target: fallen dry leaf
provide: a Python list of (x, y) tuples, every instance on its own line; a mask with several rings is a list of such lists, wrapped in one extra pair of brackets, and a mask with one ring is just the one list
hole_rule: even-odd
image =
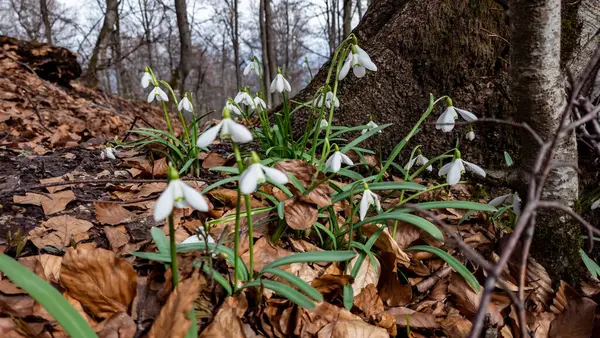
[(8, 279), (3, 279), (1, 280), (0, 281), (0, 292), (6, 295), (23, 295), (28, 293), (17, 286), (17, 285), (13, 283)]
[(383, 302), (379, 296), (377, 288), (374, 284), (368, 284), (362, 291), (359, 295), (354, 297), (354, 305), (358, 308), (364, 313), (367, 318), (370, 318), (383, 312), (384, 310)]
[[(378, 248), (385, 252), (391, 252), (395, 254), (398, 261), (398, 263), (402, 264), (407, 267), (410, 266), (410, 259), (408, 255), (399, 247), (397, 243), (393, 238), (386, 227), (381, 234), (377, 239), (374, 245)], [(366, 224), (361, 227), (361, 229), (367, 237), (371, 236), (380, 229), (381, 226), (377, 224)]]
[(116, 225), (128, 222), (132, 220), (135, 214), (129, 211), (117, 203), (103, 202), (94, 202), (94, 206), (96, 211), (96, 218), (98, 222), (105, 224)]
[(362, 338), (360, 337), (369, 338), (388, 338), (389, 336), (386, 330), (382, 328), (368, 324), (361, 320), (351, 320), (349, 321), (339, 321), (334, 323), (330, 323), (321, 330), (318, 335), (319, 338), (324, 338), (328, 337), (337, 338), (344, 338), (351, 337)]
[(118, 312), (125, 312), (129, 313), (131, 304), (136, 295), (137, 281), (137, 274), (129, 262), (116, 256), (112, 251), (101, 249), (78, 248), (68, 250), (64, 257), (60, 274), (60, 281), (71, 296), (81, 302), (84, 307), (93, 315), (100, 318), (108, 318)]
[[(352, 286), (354, 297), (358, 296), (365, 287), (370, 284), (378, 284), (380, 272), (381, 270), (379, 261), (375, 261), (376, 267), (375, 269), (372, 261), (368, 257), (364, 259), (352, 284)], [(351, 260), (347, 267), (346, 272), (349, 276), (351, 273), (360, 256), (358, 255)]]
[(234, 297), (230, 297), (226, 298), (213, 319), (213, 320), (199, 336), (199, 338), (218, 338), (243, 337), (245, 336), (243, 326), (241, 319), (248, 307), (248, 303), (245, 294), (240, 294)]
[(595, 313), (597, 304), (590, 299), (582, 297), (571, 287), (562, 280), (557, 294), (557, 298), (564, 298), (566, 306), (556, 317), (550, 325), (549, 332), (549, 337), (559, 337), (582, 338), (592, 337), (592, 333), (594, 326)]
[[(262, 237), (255, 243), (254, 248), (254, 271), (261, 271), (264, 267), (270, 263), (275, 260), (292, 254), (292, 252), (286, 250), (274, 245), (266, 238)], [(249, 262), (249, 252), (245, 252), (241, 257), (247, 266)], [(286, 266), (282, 266), (281, 269), (286, 269)]]
[(318, 220), (318, 215), (317, 208), (305, 202), (296, 199), (292, 199), (287, 201), (284, 203), (285, 207), (284, 209), (285, 219), (289, 227), (295, 230), (305, 230), (311, 227)]
[(152, 169), (152, 176), (155, 177), (166, 177), (168, 170), (168, 162), (166, 157), (164, 157), (154, 161)]
[(399, 280), (397, 272), (396, 255), (391, 252), (385, 252), (380, 255), (381, 267), (381, 275), (378, 286), (380, 296), (387, 306), (391, 307), (406, 306), (412, 299), (412, 286), (408, 284), (401, 284)]
[(361, 318), (344, 309), (326, 302), (316, 303), (316, 309), (312, 310), (308, 310), (301, 308), (299, 309), (300, 313), (298, 314), (299, 320), (294, 330), (293, 334), (302, 337), (313, 337), (319, 334), (323, 334), (326, 338), (328, 333), (330, 337), (333, 327), (330, 326), (328, 332), (321, 333), (322, 329), (329, 324), (339, 321), (357, 320), (362, 322)]
[(191, 327), (192, 323), (188, 316), (189, 311), (191, 310), (200, 290), (202, 285), (197, 274), (179, 283), (173, 292), (172, 292), (153, 325), (148, 335), (149, 338), (162, 338), (166, 337), (179, 338), (185, 337), (187, 331)]
[[(274, 167), (287, 173), (294, 175), (303, 186), (304, 188), (308, 188), (313, 182), (319, 182), (325, 180), (325, 175), (320, 171), (316, 177), (317, 172), (317, 168), (301, 160), (288, 160), (276, 163)], [(318, 205), (320, 207), (324, 207), (331, 204), (331, 200), (330, 196), (333, 192), (333, 190), (329, 185), (327, 181), (323, 182), (309, 192), (306, 196), (302, 196), (302, 194), (294, 188), (292, 190), (296, 192), (296, 195), (306, 202)]]
[[(448, 287), (448, 291), (452, 296), (457, 309), (468, 318), (473, 318), (477, 313), (482, 294), (482, 291), (476, 293), (458, 273), (453, 272), (450, 279), (450, 283)], [(500, 296), (497, 294), (492, 292), (492, 300), (488, 306), (487, 314), (492, 325), (504, 325), (504, 317), (500, 312), (501, 310), (510, 304), (510, 302), (504, 303), (504, 301), (499, 302), (494, 298)]]
[(207, 156), (203, 159), (202, 166), (203, 168), (208, 169), (219, 166), (223, 166), (227, 161), (223, 156), (218, 153), (214, 152), (211, 152), (207, 154)]
[(46, 254), (40, 254), (42, 255), (36, 256), (39, 261), (41, 266), (43, 269), (44, 276), (46, 281), (53, 283), (58, 283), (59, 281), (60, 273), (63, 257), (59, 256), (52, 255)]
[(472, 322), (459, 315), (453, 315), (442, 319), (440, 322), (440, 324), (443, 329), (448, 335), (448, 337), (464, 338), (468, 337), (472, 327)]
[(63, 211), (69, 203), (75, 199), (74, 193), (70, 190), (65, 190), (67, 191), (62, 191), (51, 194), (43, 195), (32, 193), (28, 193), (24, 196), (19, 196), (17, 195), (13, 196), (13, 202), (19, 204), (30, 204), (35, 205), (42, 206), (45, 215), (51, 215)]
[(90, 222), (85, 220), (78, 219), (68, 215), (63, 215), (59, 216), (53, 217), (41, 223), (42, 224), (29, 232), (28, 237), (36, 247), (41, 248), (45, 246), (53, 246), (60, 250), (62, 250), (69, 245), (72, 241), (76, 243), (81, 240), (87, 239), (88, 237), (87, 231), (94, 225)]
[(113, 316), (106, 320), (101, 323), (100, 326), (95, 328), (98, 333), (98, 338), (133, 338), (137, 330), (137, 326), (131, 317), (127, 314), (123, 312), (119, 312), (114, 314)]
[(434, 330), (439, 328), (439, 325), (436, 319), (436, 315), (418, 312), (405, 307), (396, 307), (388, 310), (385, 312), (395, 316), (397, 326), (403, 328), (408, 326), (415, 329), (421, 329)]
[[(69, 181), (70, 178), (66, 175), (62, 175), (64, 176), (53, 177), (39, 180), (41, 184), (58, 183), (58, 182)], [(59, 186), (47, 187), (46, 190), (50, 193), (54, 193), (68, 188), (74, 186), (72, 185), (61, 185), (63, 186)]]
[(123, 226), (119, 226), (117, 227), (104, 227), (104, 232), (109, 242), (111, 249), (116, 250), (122, 247), (129, 242), (129, 236), (125, 227)]

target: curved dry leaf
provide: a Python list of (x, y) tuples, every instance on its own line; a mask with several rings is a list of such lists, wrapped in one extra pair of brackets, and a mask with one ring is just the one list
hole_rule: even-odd
[(69, 245), (72, 241), (77, 242), (88, 238), (87, 231), (94, 225), (90, 222), (85, 220), (78, 219), (68, 215), (63, 215), (59, 216), (53, 217), (46, 221), (42, 222), (40, 226), (35, 228), (29, 232), (28, 236), (35, 246), (39, 248), (50, 245), (62, 250)]
[(248, 303), (245, 294), (241, 294), (235, 297), (227, 297), (217, 312), (213, 320), (198, 337), (201, 338), (215, 338), (246, 337), (241, 319), (248, 307)]
[(154, 161), (154, 163), (152, 169), (152, 176), (155, 177), (166, 177), (168, 170), (168, 162), (166, 157), (162, 158), (159, 158), (161, 159)]
[(596, 308), (597, 304), (590, 299), (582, 297), (571, 287), (562, 280), (554, 304), (560, 303), (564, 308), (555, 318), (550, 325), (549, 332), (549, 337), (559, 337), (582, 338), (592, 337), (592, 333), (594, 328), (594, 321)]
[(60, 281), (71, 296), (81, 302), (84, 307), (97, 318), (108, 318), (118, 312), (128, 312), (136, 294), (137, 282), (137, 274), (129, 262), (116, 256), (112, 251), (94, 248), (69, 249), (64, 257), (60, 274)]
[(19, 196), (17, 195), (13, 196), (13, 202), (19, 204), (30, 204), (35, 205), (42, 206), (45, 215), (51, 215), (59, 212), (65, 210), (67, 204), (75, 199), (74, 193), (70, 190), (65, 190), (67, 191), (62, 191), (51, 194), (42, 195), (33, 193), (28, 193), (24, 196)]
[(121, 312), (115, 314), (110, 318), (100, 324), (100, 326), (95, 329), (98, 333), (98, 338), (133, 338), (137, 330), (137, 326), (133, 320), (128, 314)]
[[(478, 310), (482, 295), (482, 291), (476, 292), (469, 286), (462, 276), (455, 272), (452, 272), (450, 279), (450, 283), (448, 287), (448, 291), (453, 297), (454, 304), (467, 318), (471, 318), (475, 316)], [(492, 293), (492, 299), (488, 307), (487, 314), (492, 325), (504, 325), (504, 316), (499, 312), (504, 308), (508, 306), (510, 302), (505, 299), (500, 294)]]
[(148, 335), (149, 338), (162, 338), (166, 337), (177, 338), (181, 338), (185, 337), (186, 333), (193, 323), (188, 317), (189, 310), (191, 310), (201, 288), (201, 283), (198, 274), (194, 274), (192, 277), (185, 280), (178, 284), (174, 291), (172, 292), (153, 325)]
[(111, 249), (116, 250), (122, 247), (129, 242), (129, 236), (125, 227), (123, 226), (116, 227), (104, 227), (103, 231), (107, 238), (109, 242)]
[(224, 165), (227, 161), (221, 154), (215, 152), (211, 152), (206, 155), (202, 162), (202, 167), (206, 169), (209, 169), (215, 167)]
[(436, 319), (436, 316), (432, 314), (418, 312), (405, 307), (396, 307), (388, 310), (385, 312), (395, 316), (397, 326), (403, 328), (409, 325), (411, 328), (420, 329), (434, 330), (439, 328), (439, 324)]
[(388, 307), (406, 306), (412, 299), (412, 286), (408, 284), (401, 284), (398, 277), (397, 270), (396, 257), (394, 253), (389, 252), (385, 252), (380, 255), (381, 267), (381, 275), (378, 286), (379, 290), (379, 295)]
[(529, 298), (536, 305), (535, 312), (542, 312), (547, 309), (554, 294), (552, 286), (552, 281), (544, 267), (529, 257), (526, 268), (526, 284), (531, 287), (533, 291)]
[[(255, 243), (254, 248), (254, 271), (261, 271), (267, 265), (275, 260), (292, 254), (292, 252), (279, 247), (272, 244), (266, 237), (262, 237)], [(247, 265), (249, 261), (249, 252), (245, 252), (241, 258)], [(279, 267), (282, 269), (287, 269), (290, 265)]]
[(42, 255), (36, 256), (39, 261), (42, 268), (44, 276), (46, 281), (53, 283), (58, 283), (59, 281), (61, 266), (63, 258), (62, 256), (58, 256), (46, 254), (40, 254)]
[(369, 338), (388, 338), (389, 335), (386, 329), (368, 324), (361, 320), (352, 320), (350, 321), (339, 321), (335, 323), (330, 323), (319, 332), (318, 337), (321, 338), (329, 337), (336, 338), (344, 338), (349, 337), (362, 338), (360, 337)]
[[(410, 266), (410, 257), (401, 249), (397, 243), (393, 238), (390, 233), (387, 227), (386, 227), (381, 234), (377, 239), (374, 245), (382, 251), (385, 252), (391, 252), (395, 254), (397, 259), (398, 263), (402, 264), (407, 267)], [(369, 237), (379, 230), (381, 226), (377, 224), (366, 224), (361, 227), (361, 229), (366, 236)]]
[(96, 211), (96, 220), (101, 223), (105, 224), (116, 225), (124, 223), (130, 222), (135, 214), (129, 211), (122, 206), (118, 203), (102, 202), (94, 202), (94, 206)]
[[(307, 310), (300, 307), (298, 317), (299, 318), (293, 333), (295, 336), (306, 337), (313, 337), (317, 335), (317, 333), (321, 335), (321, 331), (329, 324), (339, 321), (345, 321), (356, 320), (362, 322), (361, 318), (341, 307), (336, 306), (326, 302), (316, 303), (316, 308), (313, 310)], [(329, 330), (329, 337), (331, 336), (332, 328), (331, 326)]]
[(464, 338), (468, 337), (472, 327), (472, 322), (459, 315), (451, 315), (441, 320), (440, 324), (443, 329), (448, 336), (449, 337)]
[[(301, 160), (289, 160), (287, 161), (282, 161), (275, 164), (275, 168), (294, 175), (304, 188), (308, 188), (314, 181), (317, 182), (324, 180), (325, 176), (322, 172), (318, 172), (317, 168)], [(331, 201), (330, 195), (333, 193), (333, 189), (329, 185), (327, 181), (320, 184), (312, 190), (305, 196), (302, 196), (296, 189), (292, 189), (301, 200), (323, 207), (330, 205)]]
[(359, 295), (354, 297), (354, 306), (358, 307), (366, 316), (368, 319), (383, 312), (384, 308), (383, 302), (379, 296), (377, 288), (374, 284), (368, 284), (362, 291)]
[(286, 223), (294, 230), (304, 230), (309, 228), (317, 221), (318, 217), (318, 213), (317, 208), (305, 202), (295, 199), (289, 200), (284, 203), (285, 206), (284, 211)]
[[(352, 284), (353, 293), (355, 297), (359, 295), (364, 288), (369, 284), (378, 285), (381, 268), (379, 261), (375, 262), (378, 269), (375, 269), (371, 260), (367, 256), (363, 261), (354, 280)], [(360, 256), (358, 255), (350, 261), (346, 270), (346, 273), (350, 275), (352, 271)]]
[[(402, 250), (408, 247), (417, 240), (421, 237), (421, 229), (409, 223), (399, 221), (396, 226), (396, 241), (398, 245)], [(388, 224), (389, 226), (393, 226), (393, 221), (389, 221)]]

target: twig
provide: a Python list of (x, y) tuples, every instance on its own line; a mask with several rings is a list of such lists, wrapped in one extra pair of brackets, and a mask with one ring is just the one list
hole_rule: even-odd
[(439, 269), (432, 275), (427, 278), (416, 284), (416, 288), (420, 293), (424, 293), (430, 289), (440, 280), (444, 278), (450, 274), (453, 269), (449, 266), (446, 266)]

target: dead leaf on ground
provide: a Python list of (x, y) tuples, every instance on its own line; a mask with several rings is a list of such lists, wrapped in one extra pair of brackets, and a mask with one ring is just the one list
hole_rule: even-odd
[(417, 329), (421, 329), (434, 330), (439, 328), (439, 325), (436, 319), (436, 315), (418, 312), (405, 307), (396, 307), (385, 311), (395, 316), (397, 326), (403, 328), (407, 327), (408, 325), (412, 328)]
[(0, 280), (0, 292), (6, 295), (22, 295), (27, 294), (27, 292), (18, 287), (18, 286), (8, 279), (4, 279)]
[(196, 274), (191, 277), (179, 283), (175, 289), (168, 298), (167, 302), (163, 307), (158, 317), (154, 323), (148, 335), (149, 338), (161, 338), (165, 337), (180, 338), (185, 337), (186, 333), (193, 323), (188, 317), (188, 313), (192, 309), (194, 300), (195, 301), (202, 286), (199, 276)]
[(78, 219), (68, 215), (63, 215), (59, 216), (53, 217), (41, 223), (42, 224), (29, 232), (28, 237), (36, 247), (41, 248), (49, 245), (61, 250), (70, 245), (71, 241), (78, 242), (88, 238), (87, 231), (94, 225), (90, 222), (85, 220)]
[[(352, 286), (354, 297), (358, 296), (365, 287), (369, 284), (373, 284), (377, 285), (379, 281), (379, 277), (381, 269), (379, 261), (373, 263), (369, 257), (366, 257), (363, 261), (353, 282)], [(350, 261), (346, 270), (346, 274), (351, 275), (352, 270), (357, 263), (360, 255), (358, 255)], [(373, 267), (375, 263), (376, 267)]]
[[(313, 182), (319, 182), (325, 180), (325, 175), (320, 171), (316, 177), (317, 172), (317, 168), (301, 160), (288, 160), (276, 163), (274, 167), (287, 173), (294, 175), (303, 186), (304, 188), (308, 188)], [(302, 196), (302, 194), (294, 188), (292, 190), (296, 191), (296, 195), (302, 199), (303, 201), (318, 205), (320, 207), (324, 207), (331, 204), (331, 200), (330, 196), (334, 192), (327, 182), (325, 182), (320, 184), (309, 192), (306, 196)]]
[(133, 319), (127, 314), (123, 312), (119, 312), (114, 314), (114, 315), (105, 321), (104, 321), (97, 327), (95, 329), (98, 333), (98, 338), (133, 338), (137, 330), (137, 327)]
[(129, 242), (129, 236), (125, 227), (126, 226), (119, 226), (117, 227), (104, 227), (104, 232), (109, 242), (111, 249), (116, 250), (122, 247)]
[(542, 313), (534, 313), (530, 315), (528, 313), (527, 317), (527, 323), (530, 330), (534, 332), (534, 338), (548, 338), (551, 324), (557, 316), (550, 312), (544, 312)]
[(9, 296), (0, 294), (0, 313), (17, 317), (24, 317), (28, 316), (33, 315), (33, 309), (35, 302), (33, 298), (28, 295), (19, 295)]
[(209, 152), (203, 160), (202, 165), (203, 168), (208, 169), (219, 166), (223, 166), (227, 161), (221, 154), (214, 152)]
[(396, 226), (396, 241), (398, 245), (401, 249), (405, 249), (409, 247), (412, 243), (419, 239), (421, 235), (421, 229), (411, 224), (404, 222), (399, 222)]
[(340, 291), (343, 286), (353, 282), (353, 277), (349, 275), (337, 274), (324, 274), (323, 276), (316, 278), (311, 282), (311, 286), (317, 289), (322, 295), (327, 295), (335, 291)]
[(544, 267), (542, 266), (534, 260), (530, 258), (527, 263), (526, 270), (526, 284), (534, 290), (529, 297), (536, 305), (535, 312), (543, 312), (548, 309), (552, 298), (554, 294), (554, 291), (552, 287), (552, 281)]
[(381, 267), (381, 275), (378, 286), (380, 296), (387, 306), (391, 307), (406, 306), (412, 299), (412, 286), (408, 284), (401, 284), (398, 277), (397, 270), (396, 257), (394, 253), (390, 252), (385, 252), (380, 255)]
[(285, 207), (284, 209), (285, 219), (289, 227), (295, 230), (305, 230), (311, 227), (318, 220), (318, 215), (317, 208), (305, 202), (296, 199), (292, 199), (287, 201), (284, 203)]
[(374, 284), (368, 284), (362, 291), (359, 295), (354, 297), (354, 305), (358, 308), (365, 314), (366, 318), (370, 318), (383, 312), (384, 308), (383, 302), (379, 296), (377, 288)]
[[(261, 271), (267, 265), (275, 260), (292, 254), (293, 253), (284, 249), (274, 245), (266, 238), (262, 237), (255, 243), (254, 248), (254, 271)], [(245, 252), (241, 258), (247, 266), (249, 262), (249, 252)], [(289, 266), (282, 266), (281, 269), (285, 269)]]
[[(317, 307), (313, 310), (307, 310), (300, 307), (298, 317), (299, 318), (293, 333), (294, 335), (304, 337), (313, 337), (320, 333), (321, 330), (327, 325), (338, 321), (355, 320), (362, 321), (359, 317), (351, 313), (345, 309), (326, 302), (316, 303)], [(331, 332), (333, 331), (329, 330), (327, 331)]]
[(168, 170), (168, 162), (166, 156), (155, 161), (154, 162), (152, 169), (152, 176), (155, 177), (166, 177)]
[(368, 324), (361, 320), (352, 320), (350, 321), (340, 321), (326, 325), (318, 334), (318, 338), (326, 338), (330, 337), (335, 338), (344, 338), (351, 337), (362, 338), (360, 337), (369, 338), (388, 338), (389, 335), (385, 329), (372, 325)]
[(117, 203), (105, 202), (94, 202), (94, 205), (96, 213), (96, 220), (101, 223), (105, 224), (116, 225), (129, 222), (133, 220), (135, 214), (129, 211)]
[(451, 315), (444, 318), (439, 322), (444, 331), (447, 333), (448, 337), (466, 338), (470, 332), (472, 327), (472, 322), (459, 315)]
[(118, 312), (129, 312), (131, 304), (136, 295), (137, 283), (137, 274), (129, 262), (116, 256), (112, 251), (101, 249), (78, 248), (68, 250), (64, 257), (60, 274), (60, 281), (72, 297), (80, 301), (85, 308), (96, 317), (107, 318)]
[[(468, 318), (474, 318), (478, 310), (482, 295), (482, 291), (475, 292), (459, 273), (452, 272), (448, 291), (452, 296), (457, 309)], [(509, 305), (511, 301), (505, 302), (504, 298), (499, 301), (500, 294), (492, 293), (492, 299), (488, 307), (487, 315), (489, 315), (489, 320), (492, 325), (504, 325), (503, 315), (499, 312)]]
[(562, 280), (557, 294), (557, 298), (564, 298), (566, 306), (556, 317), (550, 325), (549, 332), (549, 337), (559, 337), (582, 338), (591, 337), (594, 326), (595, 313), (597, 304), (590, 299), (582, 297), (571, 287)]
[(58, 256), (46, 254), (40, 254), (42, 255), (36, 256), (39, 261), (42, 268), (46, 281), (53, 283), (58, 283), (59, 281), (61, 267), (63, 258), (62, 256)]
[[(63, 182), (68, 182), (70, 178), (69, 179), (68, 175), (69, 174), (65, 175), (54, 177), (39, 180), (41, 184), (45, 184)], [(59, 186), (47, 187), (46, 190), (50, 193), (54, 193), (71, 187), (74, 185), (63, 185)]]
[[(399, 263), (407, 267), (410, 265), (410, 259), (408, 255), (399, 247), (397, 243), (393, 238), (386, 227), (381, 234), (377, 239), (374, 245), (378, 248), (385, 252), (391, 252), (395, 254)], [(379, 231), (381, 226), (377, 224), (366, 224), (361, 227), (361, 229), (367, 237), (371, 237), (375, 232)]]
[(243, 325), (241, 320), (248, 307), (246, 295), (240, 294), (234, 297), (230, 297), (226, 298), (214, 317), (212, 322), (203, 331), (199, 336), (199, 338), (216, 338), (245, 337)]
[(74, 193), (70, 190), (65, 190), (67, 191), (62, 191), (51, 194), (42, 195), (33, 193), (28, 193), (24, 196), (20, 196), (16, 195), (13, 196), (13, 202), (19, 204), (30, 204), (40, 206), (42, 206), (45, 215), (51, 215), (63, 211), (69, 203), (75, 199)]

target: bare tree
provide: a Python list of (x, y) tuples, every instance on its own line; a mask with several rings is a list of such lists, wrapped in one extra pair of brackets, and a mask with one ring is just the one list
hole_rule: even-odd
[(118, 0), (106, 0), (106, 14), (105, 12), (103, 23), (97, 39), (91, 56), (89, 60), (87, 69), (82, 77), (83, 82), (90, 87), (95, 88), (98, 86), (99, 78), (98, 80), (97, 71), (100, 58), (104, 57), (106, 53), (106, 50), (113, 36), (113, 30), (117, 21), (118, 11)]
[(47, 0), (40, 0), (40, 10), (42, 21), (44, 26), (44, 30), (46, 41), (47, 43), (51, 44), (53, 43), (52, 34), (52, 28), (50, 20), (49, 10)]
[(179, 33), (180, 49), (180, 58), (177, 75), (178, 74), (176, 83), (178, 84), (177, 88), (179, 88), (180, 92), (183, 92), (185, 87), (185, 82), (191, 69), (192, 63), (192, 46), (190, 26), (188, 20), (186, 4), (186, 0), (175, 0), (177, 23)]
[[(352, 0), (344, 0), (343, 5), (343, 38), (347, 37), (350, 33), (351, 32), (352, 12)], [(360, 0), (356, 1), (360, 3)]]

